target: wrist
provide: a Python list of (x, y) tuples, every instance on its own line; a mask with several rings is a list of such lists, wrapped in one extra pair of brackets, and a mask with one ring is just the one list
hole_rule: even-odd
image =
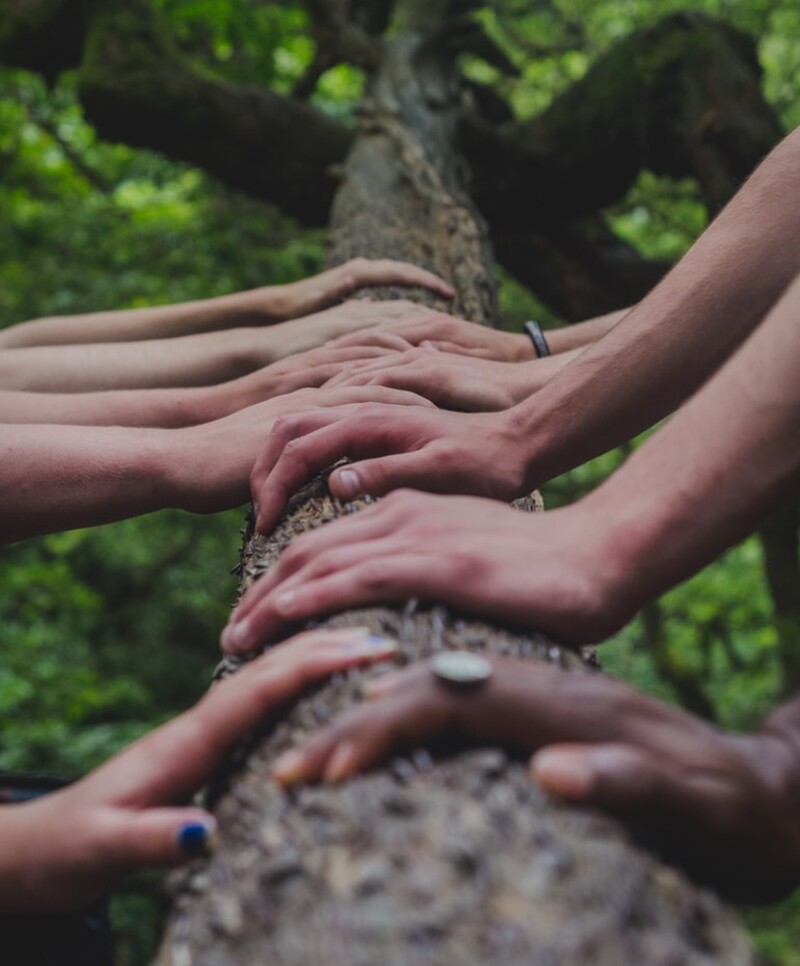
[(162, 508), (192, 510), (196, 493), (202, 486), (202, 480), (208, 469), (208, 463), (204, 466), (203, 454), (210, 458), (214, 458), (202, 444), (208, 422), (195, 425), (163, 431), (163, 439), (159, 440), (156, 448), (154, 477), (159, 494), (159, 503)]

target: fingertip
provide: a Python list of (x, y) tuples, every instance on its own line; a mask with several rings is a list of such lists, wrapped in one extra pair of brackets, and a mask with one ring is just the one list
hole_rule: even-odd
[(222, 650), (226, 653), (235, 653), (245, 651), (249, 649), (252, 627), (249, 621), (245, 618), (234, 620), (236, 615), (234, 614), (230, 623), (224, 628), (220, 638), (220, 643)]
[(219, 837), (218, 826), (215, 818), (209, 813), (203, 813), (183, 822), (178, 829), (176, 839), (179, 851), (186, 858), (195, 858), (211, 854), (218, 845)]
[(350, 467), (346, 467), (333, 473), (329, 479), (329, 487), (333, 495), (338, 499), (350, 500), (359, 495), (362, 491), (362, 483), (356, 470)]
[(301, 749), (291, 749), (278, 757), (273, 764), (270, 773), (272, 778), (285, 789), (301, 782), (306, 777), (307, 759)]
[(356, 758), (356, 745), (350, 741), (344, 741), (337, 746), (324, 770), (324, 780), (331, 784), (339, 783), (350, 777), (355, 770)]
[(595, 773), (590, 753), (580, 748), (554, 748), (550, 747), (539, 752), (531, 759), (530, 768), (531, 774), (544, 791), (556, 797), (571, 800), (580, 800), (590, 797), (595, 785)]

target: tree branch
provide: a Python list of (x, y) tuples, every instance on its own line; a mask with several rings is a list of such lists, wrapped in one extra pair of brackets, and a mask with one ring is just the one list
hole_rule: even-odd
[(325, 224), (336, 184), (332, 168), (344, 159), (353, 137), (348, 130), (303, 103), (256, 86), (229, 84), (192, 65), (179, 51), (148, 0), (109, 0), (95, 11), (79, 75), (79, 93), (87, 115), (102, 137), (141, 147), (154, 148), (174, 158), (196, 164), (234, 188), (279, 205), (287, 213), (310, 225)]
[(542, 232), (495, 232), (492, 238), (498, 259), (506, 269), (542, 301), (568, 322), (576, 322), (635, 304), (655, 286), (671, 267), (670, 262), (645, 259), (612, 232), (600, 215), (583, 221), (553, 226)]
[(476, 201), (496, 231), (522, 231), (580, 218), (621, 199), (644, 168), (670, 177), (696, 177), (709, 210), (716, 211), (782, 135), (780, 124), (762, 94), (754, 41), (724, 23), (699, 14), (680, 13), (625, 39), (596, 61), (585, 77), (553, 102), (550, 108), (530, 121), (494, 127), (475, 117), (464, 118), (465, 150), (474, 169)]

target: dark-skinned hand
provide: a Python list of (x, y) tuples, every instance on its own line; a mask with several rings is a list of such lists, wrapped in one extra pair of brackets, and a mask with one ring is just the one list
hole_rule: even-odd
[(274, 764), (274, 777), (285, 785), (323, 780), (337, 783), (374, 766), (395, 752), (416, 748), (448, 733), (472, 744), (499, 746), (530, 760), (531, 773), (546, 792), (567, 802), (596, 807), (652, 833), (667, 855), (680, 861), (695, 877), (740, 901), (772, 901), (786, 895), (800, 883), (800, 823), (796, 806), (797, 754), (785, 734), (768, 728), (747, 737), (725, 733), (680, 710), (643, 695), (610, 678), (592, 673), (571, 673), (510, 659), (492, 659), (493, 674), (488, 683), (476, 690), (456, 690), (436, 680), (427, 662), (374, 680), (367, 688), (367, 700)]

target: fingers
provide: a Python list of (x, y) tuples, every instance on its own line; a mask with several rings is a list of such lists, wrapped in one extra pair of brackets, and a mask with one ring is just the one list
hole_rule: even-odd
[(255, 466), (250, 480), (256, 515), (255, 529), (259, 533), (267, 533), (279, 519), (290, 497), (317, 473), (351, 452), (352, 440), (357, 434), (358, 421), (354, 419), (338, 419), (334, 412), (317, 411), (277, 424), (268, 438), (266, 447)]
[(226, 630), (222, 643), (225, 650), (239, 653), (251, 651), (264, 642), (274, 638), (285, 628), (308, 618), (341, 611), (352, 607), (404, 600), (422, 593), (433, 593), (431, 582), (425, 577), (432, 567), (430, 555), (422, 553), (383, 557), (378, 560), (370, 559), (368, 551), (349, 567), (305, 582), (301, 573), (289, 586), (281, 585), (261, 598), (247, 616)]
[(623, 744), (582, 745), (578, 744), (554, 744), (533, 755), (530, 765), (532, 775), (544, 790), (556, 797), (576, 803), (590, 804), (615, 812), (630, 812), (644, 808), (656, 800), (665, 801), (672, 782), (665, 772), (664, 767), (641, 749)]
[(419, 343), (420, 347), (424, 347), (430, 350), (448, 354), (461, 355), (473, 357), (488, 358), (488, 353), (481, 347), (475, 346), (463, 345), (449, 341), (433, 340), (427, 339)]
[(370, 260), (366, 259), (356, 259), (347, 263), (344, 267), (347, 273), (346, 278), (352, 282), (353, 288), (358, 288), (370, 285), (393, 285), (416, 286), (426, 288), (447, 299), (453, 298), (456, 293), (452, 286), (430, 271), (411, 264), (387, 259)]
[(299, 748), (282, 755), (273, 766), (272, 776), (284, 786), (325, 779), (336, 783), (376, 765), (400, 748), (411, 747), (452, 728), (454, 724), (452, 702), (444, 692), (431, 685), (430, 673), (426, 663), (396, 676), (401, 681), (397, 690), (386, 692), (380, 700), (368, 701), (351, 711)]
[(339, 500), (351, 500), (361, 495), (381, 496), (395, 489), (409, 488), (440, 492), (447, 491), (448, 480), (438, 478), (439, 468), (436, 462), (435, 451), (425, 448), (414, 452), (383, 456), (350, 464), (334, 471), (329, 478), (328, 484), (331, 494)]
[[(251, 486), (256, 509), (256, 530), (264, 534), (275, 524), (292, 494), (315, 474), (345, 456), (354, 459), (382, 456), (410, 445), (418, 417), (411, 407), (418, 409), (423, 419), (431, 414), (421, 410), (433, 408), (429, 402), (411, 394), (395, 394), (391, 389), (381, 391), (409, 400), (409, 409), (398, 410), (376, 403), (367, 403), (359, 410), (320, 410), (276, 421), (261, 456), (255, 464), (251, 478)], [(351, 476), (347, 468), (334, 474), (331, 492), (338, 498), (347, 500), (364, 493), (379, 495), (400, 484), (393, 480), (404, 478), (401, 465), (377, 463), (367, 465)], [(416, 473), (410, 472), (408, 479), (416, 478)]]
[(102, 823), (100, 844), (103, 854), (103, 864), (107, 873), (114, 869), (115, 876), (138, 868), (154, 866), (161, 867), (177, 865), (212, 851), (216, 842), (217, 826), (214, 817), (205, 811), (195, 808), (154, 808), (141, 811), (121, 809), (111, 810)]
[[(278, 585), (331, 551), (336, 551), (340, 549), (350, 555), (352, 546), (370, 540), (376, 540), (394, 531), (399, 523), (395, 509), (395, 504), (384, 501), (377, 505), (367, 508), (343, 521), (320, 527), (297, 538), (281, 555), (278, 561), (249, 588), (237, 605), (231, 617), (232, 624), (246, 617), (259, 600)], [(342, 547), (341, 526), (346, 526), (349, 537), (346, 546)]]
[(271, 713), (329, 675), (353, 666), (386, 658), (396, 651), (394, 642), (372, 637), (364, 628), (329, 631), (320, 630), (301, 634), (249, 665), (237, 674), (218, 685), (192, 709), (144, 738), (92, 774), (86, 781), (87, 793), (96, 793), (105, 801), (137, 807), (171, 804), (183, 801), (211, 775), (234, 743)]
[(397, 351), (402, 352), (414, 347), (413, 345), (403, 337), (382, 327), (366, 328), (341, 336), (327, 345), (339, 348), (356, 350), (360, 348), (371, 347), (388, 351)]

